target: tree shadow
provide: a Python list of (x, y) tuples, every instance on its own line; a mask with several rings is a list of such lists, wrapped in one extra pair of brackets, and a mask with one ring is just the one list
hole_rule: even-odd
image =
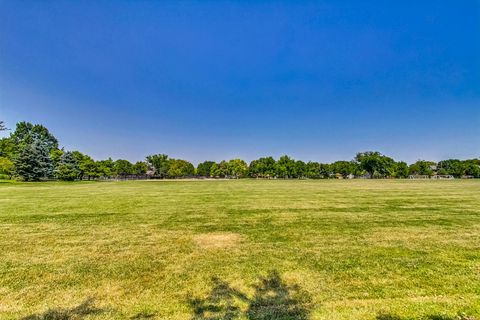
[(203, 299), (197, 298), (189, 299), (189, 303), (193, 311), (194, 315), (192, 319), (197, 320), (226, 320), (235, 319), (241, 316), (241, 311), (237, 301), (247, 301), (248, 299), (243, 293), (233, 288), (226, 282), (216, 277), (212, 277), (213, 287), (211, 291), (207, 297)]
[[(309, 318), (311, 310), (310, 305), (311, 300), (309, 294), (301, 289), (298, 285), (289, 285), (284, 282), (277, 271), (272, 271), (267, 276), (259, 278), (258, 283), (253, 286), (254, 290), (253, 298), (232, 287), (226, 282), (215, 277), (212, 279), (213, 287), (209, 295), (203, 299), (197, 298), (188, 300), (194, 314), (191, 320), (229, 320), (243, 318), (254, 320), (288, 320), (292, 319), (305, 320)], [(242, 311), (241, 304), (247, 304), (246, 310)]]
[(393, 314), (389, 314), (381, 313), (376, 316), (376, 320), (420, 320), (418, 319), (425, 320), (476, 320), (476, 318), (472, 316), (470, 316), (463, 314), (459, 314), (455, 316), (452, 316), (437, 314), (428, 315), (420, 318), (402, 317), (398, 315)]
[(154, 319), (156, 317), (156, 313), (150, 312), (141, 312), (131, 317), (130, 318), (130, 319), (135, 320)]
[(73, 308), (69, 309), (64, 309), (60, 308), (56, 309), (50, 309), (45, 312), (41, 314), (33, 314), (20, 319), (24, 320), (73, 320), (82, 319), (90, 315), (100, 314), (106, 311), (105, 310), (94, 307), (94, 298), (89, 298), (79, 305)]

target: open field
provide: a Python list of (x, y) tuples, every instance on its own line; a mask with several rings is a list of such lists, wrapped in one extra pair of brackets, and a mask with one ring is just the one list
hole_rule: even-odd
[(158, 181), (67, 183), (0, 183), (0, 319), (366, 319), (454, 319), (460, 313), (480, 318), (480, 181), (265, 181), (239, 180), (235, 181)]

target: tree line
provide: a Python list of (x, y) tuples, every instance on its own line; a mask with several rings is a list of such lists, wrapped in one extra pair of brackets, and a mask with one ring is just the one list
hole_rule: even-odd
[[(45, 179), (55, 179), (69, 181), (120, 178), (183, 178), (192, 177), (237, 179), (242, 178), (320, 179), (361, 177), (366, 178), (407, 178), (411, 175), (429, 177), (436, 175), (446, 175), (458, 178), (465, 177), (480, 178), (480, 159), (461, 160), (451, 159), (438, 162), (420, 160), (410, 165), (402, 161), (396, 161), (392, 158), (375, 151), (359, 152), (352, 161), (337, 161), (329, 164), (310, 161), (304, 162), (285, 155), (276, 160), (272, 157), (262, 157), (248, 163), (240, 159), (225, 160), (220, 162), (204, 161), (196, 167), (187, 160), (171, 158), (165, 154), (148, 155), (145, 160), (134, 163), (123, 159), (114, 160), (110, 158), (105, 160), (95, 160), (91, 157), (78, 151), (69, 151), (59, 148), (58, 140), (43, 125), (19, 122), (8, 137), (0, 139), (0, 179), (9, 179), (13, 178), (26, 181), (37, 181)], [(7, 130), (4, 123), (0, 120), (0, 130)]]

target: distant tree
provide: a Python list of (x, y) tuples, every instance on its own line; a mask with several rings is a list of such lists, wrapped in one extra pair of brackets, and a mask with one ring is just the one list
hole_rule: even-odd
[(316, 162), (313, 162), (309, 161), (305, 166), (305, 177), (309, 179), (318, 179), (322, 177), (321, 174), (321, 167), (320, 163)]
[(466, 175), (471, 176), (476, 178), (480, 178), (480, 160), (478, 159), (471, 159), (473, 160), (468, 160), (464, 161), (465, 173)]
[(248, 167), (245, 161), (240, 159), (232, 159), (227, 163), (226, 167), (227, 171), (227, 175), (233, 178), (242, 178), (247, 176), (248, 171)]
[(395, 162), (393, 166), (393, 177), (398, 178), (407, 178), (409, 174), (409, 168), (406, 162), (401, 161), (399, 162)]
[(148, 170), (148, 165), (147, 163), (142, 161), (137, 161), (133, 166), (133, 171), (135, 175), (145, 175)]
[(218, 178), (224, 178), (228, 176), (229, 174), (227, 166), (227, 162), (223, 160), (219, 163), (214, 163), (211, 168), (211, 173), (209, 174), (213, 177)]
[(409, 174), (412, 175), (423, 175), (432, 176), (434, 173), (433, 169), (436, 165), (436, 163), (431, 161), (418, 160), (418, 161), (413, 164), (412, 163), (409, 167)]
[(157, 154), (155, 155), (151, 155), (146, 158), (148, 164), (153, 168), (154, 168), (155, 174), (157, 176), (161, 178), (163, 178), (167, 177), (169, 168), (170, 166), (170, 160), (168, 159), (168, 155), (164, 154)]
[(53, 171), (53, 167), (51, 159), (49, 155), (49, 150), (51, 146), (47, 143), (38, 139), (34, 139), (33, 141), (23, 146), (15, 157), (14, 161), (15, 165), (15, 174), (26, 181), (35, 181), (52, 176)]
[(0, 155), (1, 157), (5, 157), (11, 160), (13, 159), (15, 151), (15, 144), (13, 140), (9, 136), (8, 138), (4, 138), (0, 139)]
[(301, 179), (306, 177), (307, 168), (306, 167), (306, 163), (300, 160), (297, 160), (296, 162), (295, 160), (294, 173), (292, 176), (294, 178), (299, 178)]
[[(82, 180), (86, 178), (89, 180), (103, 176), (103, 172), (100, 170), (99, 163), (95, 162), (91, 157), (78, 151), (73, 151), (72, 154), (78, 164), (79, 174), (78, 179)], [(111, 168), (114, 168), (114, 164), (112, 160)], [(115, 171), (111, 170), (109, 176)]]
[(282, 178), (291, 178), (296, 177), (296, 171), (295, 160), (292, 159), (286, 155), (284, 155), (277, 161), (275, 165), (275, 169), (277, 177)]
[(50, 152), (50, 157), (52, 161), (53, 166), (55, 167), (59, 164), (61, 157), (64, 153), (64, 150), (62, 149), (55, 149)]
[(11, 178), (14, 173), (15, 167), (15, 165), (13, 161), (6, 157), (0, 157), (0, 175), (4, 175), (9, 177), (7, 178)]
[(438, 168), (440, 174), (446, 174), (451, 175), (457, 178), (459, 178), (465, 175), (466, 168), (464, 163), (460, 160), (456, 159), (450, 159), (441, 161), (437, 164), (437, 168)]
[(350, 175), (357, 175), (358, 171), (359, 171), (357, 163), (350, 161), (335, 161), (337, 162), (332, 163), (330, 167), (330, 170), (331, 168), (333, 174), (337, 174), (344, 178), (346, 178)]
[(0, 119), (0, 131), (4, 131), (8, 129), (5, 127), (4, 121), (1, 121)]
[(394, 160), (391, 158), (383, 155), (379, 152), (368, 151), (366, 152), (358, 153), (355, 158), (356, 162), (359, 164), (359, 168), (365, 171), (369, 174), (371, 178), (391, 176), (393, 168)]
[(274, 177), (275, 175), (275, 160), (271, 157), (265, 157), (254, 160), (250, 163), (248, 170), (248, 174), (250, 177), (257, 178), (267, 178)]
[(195, 172), (195, 169), (193, 165), (189, 162), (184, 160), (178, 159), (171, 159), (170, 162), (169, 169), (167, 173), (168, 177), (173, 178), (182, 178), (190, 176), (193, 176)]
[(69, 181), (73, 181), (79, 178), (80, 172), (79, 165), (77, 161), (72, 152), (64, 152), (60, 157), (59, 161), (55, 169), (54, 173), (56, 178), (60, 180)]
[(128, 160), (120, 159), (115, 161), (114, 166), (116, 174), (121, 177), (126, 177), (126, 176), (134, 174), (133, 166)]
[[(83, 180), (85, 176), (89, 176), (87, 174), (87, 170), (90, 170), (89, 174), (90, 176), (89, 178), (97, 175), (96, 173), (91, 171), (92, 169), (92, 165), (93, 159), (87, 155), (84, 154), (79, 151), (74, 151), (73, 150), (72, 155), (75, 159), (78, 165), (79, 173), (78, 179)], [(95, 168), (93, 168), (93, 171), (95, 171)]]
[(100, 177), (107, 178), (112, 177), (116, 175), (115, 169), (115, 165), (114, 161), (110, 158), (106, 159), (108, 160), (101, 160), (96, 162), (97, 170), (98, 174)]
[(211, 161), (205, 161), (197, 165), (196, 173), (198, 176), (205, 177), (210, 177), (211, 169), (215, 162)]
[(58, 149), (58, 140), (51, 134), (47, 128), (42, 125), (34, 125), (30, 123), (26, 122), (18, 122), (15, 130), (10, 136), (15, 146), (16, 151), (18, 151), (26, 145), (31, 144), (35, 141), (39, 141), (43, 147), (47, 149), (48, 153), (55, 149)]

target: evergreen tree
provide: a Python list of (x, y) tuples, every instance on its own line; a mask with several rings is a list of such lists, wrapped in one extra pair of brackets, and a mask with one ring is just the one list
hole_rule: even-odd
[(33, 142), (24, 146), (17, 155), (14, 160), (15, 166), (15, 174), (26, 181), (37, 181), (43, 178), (52, 177), (53, 169), (52, 161), (49, 154), (49, 146), (48, 144), (37, 139), (36, 138)]
[(80, 174), (79, 164), (78, 163), (72, 152), (64, 152), (60, 157), (59, 162), (55, 170), (55, 177), (60, 180), (69, 181), (73, 181), (79, 178)]

